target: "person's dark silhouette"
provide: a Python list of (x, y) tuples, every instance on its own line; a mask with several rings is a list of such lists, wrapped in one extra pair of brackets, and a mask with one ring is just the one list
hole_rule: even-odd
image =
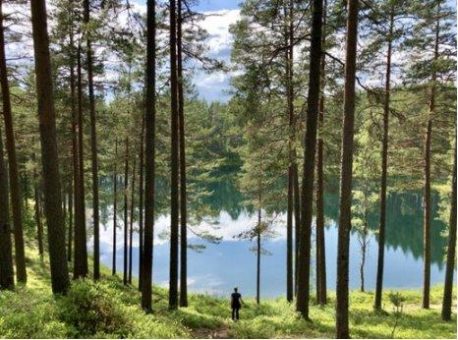
[(242, 305), (243, 301), (240, 293), (238, 293), (238, 288), (234, 288), (234, 292), (231, 295), (231, 300), (232, 316), (232, 320), (235, 320), (233, 321), (239, 320), (239, 311)]

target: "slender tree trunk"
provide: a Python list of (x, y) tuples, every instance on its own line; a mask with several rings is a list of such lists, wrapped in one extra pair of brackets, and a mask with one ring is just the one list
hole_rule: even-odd
[(152, 308), (151, 304), (152, 286), (153, 243), (154, 222), (155, 178), (155, 117), (156, 111), (155, 107), (156, 101), (155, 83), (156, 75), (156, 37), (155, 0), (148, 0), (147, 5), (147, 51), (146, 74), (146, 89), (145, 122), (145, 159), (146, 163), (145, 172), (145, 223), (144, 250), (142, 266), (142, 307), (145, 311), (150, 312)]
[(2, 133), (0, 128), (0, 289), (14, 289), (14, 279), (13, 258), (12, 249), (11, 232), (9, 222), (8, 181), (7, 169), (6, 169), (4, 157)]
[(77, 53), (77, 94), (78, 104), (77, 108), (78, 138), (78, 149), (76, 154), (78, 155), (78, 170), (76, 173), (79, 177), (75, 179), (79, 182), (75, 186), (75, 191), (78, 190), (78, 197), (75, 214), (76, 219), (75, 228), (74, 261), (74, 271), (73, 275), (75, 280), (76, 279), (87, 276), (88, 270), (86, 235), (85, 201), (84, 174), (84, 154), (83, 147), (84, 143), (83, 136), (83, 97), (81, 59), (81, 46), (78, 44)]
[[(325, 229), (324, 206), (324, 160), (323, 152), (324, 148), (323, 133), (325, 102), (324, 87), (325, 89), (325, 66), (326, 64), (325, 55), (322, 51), (320, 64), (321, 70), (321, 92), (319, 106), (319, 129), (317, 145), (317, 165), (316, 198), (316, 269), (317, 303), (324, 306), (327, 302), (326, 264), (325, 245)], [(323, 9), (323, 30), (321, 43), (323, 48), (324, 50), (326, 34), (325, 32), (326, 24), (326, 13), (327, 1), (324, 0)]]
[(256, 277), (256, 303), (260, 305), (260, 292), (261, 270), (261, 222), (262, 224), (261, 215), (261, 208), (259, 208), (258, 211), (258, 230), (256, 238), (257, 246), (256, 250), (257, 254)]
[(133, 224), (134, 220), (135, 200), (135, 186), (136, 164), (136, 160), (135, 157), (133, 161), (132, 182), (131, 194), (130, 211), (130, 221), (129, 242), (129, 269), (128, 280), (129, 284), (132, 284), (132, 268), (133, 260), (132, 262), (133, 248)]
[(179, 126), (178, 97), (177, 90), (178, 86), (177, 73), (177, 51), (176, 10), (176, 0), (170, 0), (170, 65), (171, 79), (170, 83), (171, 89), (171, 225), (170, 248), (170, 267), (169, 290), (169, 309), (176, 309), (178, 305), (178, 233), (179, 211), (178, 179), (179, 171), (179, 144)]
[(456, 133), (455, 135), (455, 146), (453, 170), (452, 181), (451, 201), (449, 227), (449, 239), (447, 253), (446, 272), (445, 279), (443, 300), (441, 317), (445, 321), (451, 321), (452, 305), (453, 279), (455, 266), (456, 250), (457, 228), (457, 148)]
[[(424, 182), (423, 211), (424, 255), (424, 275), (423, 294), (422, 307), (428, 309), (430, 305), (430, 291), (431, 269), (431, 178), (431, 153), (432, 131), (432, 116), (435, 112), (436, 91), (436, 87), (435, 83), (437, 78), (436, 71), (433, 71), (431, 82), (432, 82), (429, 109), (429, 114), (425, 139), (424, 150)], [(434, 61), (439, 58), (439, 43), (440, 23), (439, 18), (436, 21)], [(440, 11), (438, 3), (438, 13)]]
[(186, 171), (186, 152), (184, 108), (184, 89), (182, 43), (182, 0), (178, 0), (177, 5), (177, 11), (178, 15), (177, 22), (177, 62), (178, 84), (179, 132), (179, 148), (180, 184), (180, 261), (180, 307), (188, 307), (187, 286), (187, 194)]
[(142, 268), (144, 249), (144, 221), (143, 217), (144, 207), (144, 161), (144, 146), (145, 136), (144, 132), (145, 128), (145, 116), (142, 117), (142, 122), (140, 138), (139, 173), (139, 286), (138, 288), (141, 292), (142, 286), (142, 278), (143, 272)]
[(358, 14), (358, 0), (348, 0), (347, 34), (345, 72), (344, 109), (342, 140), (340, 192), (339, 205), (340, 209), (338, 235), (337, 264), (336, 305), (336, 338), (349, 338), (348, 312), (349, 250), (351, 222), (352, 176), (353, 154), (354, 121), (355, 101), (355, 84)]
[[(100, 277), (100, 265), (99, 230), (99, 202), (98, 179), (97, 141), (96, 122), (96, 117), (95, 100), (93, 78), (93, 60), (91, 42), (91, 33), (90, 30), (85, 33), (87, 34), (86, 39), (87, 48), (86, 53), (87, 62), (88, 84), (88, 88), (90, 111), (91, 137), (91, 151), (92, 173), (92, 183), (93, 205), (94, 240), (94, 280), (98, 280)], [(89, 0), (84, 0), (84, 22), (87, 26), (90, 21), (90, 11)]]
[(78, 133), (77, 131), (78, 121), (78, 116), (76, 106), (76, 90), (75, 69), (74, 60), (76, 56), (74, 42), (73, 19), (74, 8), (73, 7), (73, 0), (69, 0), (69, 5), (71, 12), (72, 23), (70, 24), (69, 35), (71, 53), (70, 64), (70, 92), (71, 99), (72, 143), (72, 154), (73, 176), (73, 189), (74, 219), (73, 230), (69, 230), (68, 239), (68, 260), (71, 261), (72, 257), (73, 234), (79, 229), (81, 229), (81, 199), (80, 195), (81, 175), (79, 167)]
[(53, 89), (49, 48), (49, 39), (47, 29), (47, 14), (44, 0), (33, 0), (31, 4), (33, 37), (35, 58), (36, 83), (38, 106), (38, 112), (41, 142), (44, 186), (44, 205), (46, 218), (48, 226), (48, 238), (52, 289), (53, 293), (67, 293), (69, 283), (65, 239), (65, 233), (61, 205), (62, 201), (56, 137), (56, 127), (53, 96)]
[(293, 31), (292, 33), (293, 10), (291, 0), (289, 3), (284, 5), (285, 28), (284, 36), (287, 48), (285, 52), (286, 78), (287, 102), (287, 111), (289, 120), (288, 133), (288, 154), (289, 158), (288, 171), (288, 183), (287, 206), (287, 243), (286, 266), (287, 281), (286, 293), (288, 302), (293, 302), (293, 288), (294, 284), (293, 275), (293, 224), (294, 202), (294, 167), (296, 162), (293, 149), (295, 149), (295, 138), (294, 127), (295, 123), (293, 102), (294, 98), (292, 78), (293, 74), (292, 70), (293, 64)]
[(35, 186), (35, 219), (37, 227), (37, 236), (38, 248), (39, 254), (41, 259), (43, 259), (44, 252), (43, 239), (43, 226), (42, 221), (41, 214), (40, 199), (41, 201), (40, 195), (38, 182)]
[(385, 237), (386, 215), (386, 201), (387, 181), (388, 159), (388, 139), (389, 125), (390, 103), (391, 79), (391, 66), (392, 44), (394, 24), (394, 15), (393, 8), (391, 8), (390, 17), (390, 22), (388, 38), (388, 43), (386, 64), (385, 83), (384, 105), (383, 114), (383, 127), (382, 150), (382, 173), (381, 180), (380, 203), (380, 217), (378, 241), (378, 256), (376, 281), (375, 302), (374, 306), (376, 310), (382, 310), (382, 304), (383, 277), (384, 267)]
[(367, 242), (368, 232), (368, 226), (367, 199), (367, 195), (365, 192), (364, 213), (364, 224), (361, 237), (361, 252), (360, 273), (360, 288), (361, 292), (365, 292), (365, 268), (368, 240)]
[(117, 183), (118, 179), (117, 172), (117, 168), (118, 146), (118, 140), (116, 137), (115, 142), (115, 155), (114, 159), (113, 182), (113, 238), (112, 261), (112, 275), (116, 275), (116, 264), (117, 242)]
[(67, 258), (68, 262), (71, 262), (72, 254), (73, 231), (74, 210), (73, 209), (73, 189), (72, 185), (70, 185), (69, 192), (69, 221), (68, 229), (67, 248)]
[(18, 282), (26, 283), (27, 279), (24, 248), (21, 194), (18, 171), (14, 131), (9, 88), (5, 51), (5, 46), (3, 20), (3, 14), (2, 9), (4, 0), (0, 0), (0, 78), (3, 106), (3, 112), (6, 140), (6, 147), (8, 158), (9, 168), (9, 173), (10, 193), (14, 231), (15, 249), (16, 275)]
[(128, 226), (128, 190), (129, 186), (128, 181), (129, 171), (129, 140), (126, 136), (125, 143), (125, 162), (124, 185), (124, 252), (123, 265), (124, 263), (123, 270), (123, 281), (124, 285), (128, 285)]
[[(61, 194), (62, 196), (62, 203), (63, 203), (62, 207), (64, 224), (64, 231), (66, 234), (67, 226), (67, 196), (65, 190), (66, 189), (64, 189)], [(61, 186), (65, 187), (65, 183)]]
[(309, 86), (307, 104), (307, 115), (305, 141), (302, 199), (301, 228), (301, 236), (299, 258), (299, 272), (297, 302), (297, 309), (305, 319), (309, 319), (309, 301), (310, 279), (310, 260), (311, 234), (313, 189), (315, 164), (316, 144), (317, 126), (319, 107), (320, 85), (320, 78), (321, 70), (320, 66), (321, 56), (322, 16), (323, 4), (322, 0), (313, 0), (312, 36), (310, 58), (310, 67)]
[[(298, 263), (300, 244), (300, 237), (301, 215), (300, 188), (298, 173), (297, 160), (293, 167), (293, 182), (294, 204), (295, 230), (295, 259), (294, 257), (295, 263), (295, 275), (294, 279), (295, 297), (297, 294), (298, 276), (298, 272), (299, 268)], [(296, 153), (294, 153), (294, 159), (298, 159)]]

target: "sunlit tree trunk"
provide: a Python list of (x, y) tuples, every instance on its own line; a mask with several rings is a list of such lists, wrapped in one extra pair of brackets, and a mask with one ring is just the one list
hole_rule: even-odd
[(131, 194), (130, 211), (130, 219), (129, 242), (129, 269), (128, 280), (129, 284), (132, 284), (132, 268), (133, 262), (132, 258), (133, 252), (133, 232), (134, 234), (133, 225), (134, 220), (135, 200), (135, 186), (136, 164), (136, 160), (134, 157), (133, 161)]
[(394, 17), (393, 8), (391, 9), (390, 18), (386, 64), (385, 83), (384, 105), (383, 114), (383, 127), (382, 150), (382, 173), (381, 180), (380, 203), (380, 218), (378, 240), (378, 251), (377, 274), (376, 281), (375, 302), (374, 306), (376, 310), (381, 310), (382, 306), (383, 275), (384, 269), (385, 236), (386, 216), (386, 201), (387, 181), (388, 159), (388, 140), (389, 124), (391, 83), (391, 64)]
[(187, 287), (187, 194), (186, 171), (186, 150), (184, 108), (184, 88), (183, 67), (182, 44), (182, 0), (178, 0), (177, 13), (178, 13), (177, 24), (177, 62), (178, 84), (179, 132), (179, 148), (180, 186), (180, 306), (184, 307), (188, 306)]
[(302, 198), (301, 229), (300, 238), (298, 291), (297, 298), (297, 309), (305, 319), (309, 319), (310, 266), (312, 210), (316, 146), (317, 125), (319, 109), (320, 83), (321, 66), (320, 68), (321, 54), (322, 16), (323, 4), (322, 0), (313, 0), (312, 28), (311, 40), (309, 82), (307, 104), (307, 111), (305, 141)]
[(289, 159), (288, 170), (288, 182), (287, 205), (287, 245), (286, 264), (287, 284), (286, 291), (287, 301), (292, 303), (293, 297), (294, 280), (293, 269), (293, 225), (294, 203), (294, 172), (296, 163), (295, 154), (295, 125), (294, 109), (293, 102), (294, 98), (293, 87), (293, 69), (293, 31), (292, 33), (293, 10), (292, 1), (284, 6), (285, 27), (284, 34), (285, 44), (287, 47), (285, 50), (285, 74), (287, 97), (287, 111), (289, 123), (288, 126), (288, 155)]
[[(317, 144), (317, 166), (316, 195), (316, 279), (317, 301), (320, 305), (325, 305), (327, 301), (326, 264), (325, 237), (324, 199), (324, 159), (323, 152), (324, 148), (323, 133), (325, 102), (324, 88), (325, 86), (325, 66), (326, 64), (325, 55), (322, 51), (320, 64), (321, 70), (321, 92), (319, 106), (319, 130)], [(327, 1), (325, 0), (323, 6), (323, 20), (322, 49), (324, 49), (326, 35), (325, 31), (326, 27), (326, 11)]]
[(9, 173), (10, 195), (14, 230), (16, 275), (18, 282), (26, 283), (27, 279), (24, 246), (23, 230), (21, 192), (20, 187), (16, 151), (11, 103), (5, 52), (5, 47), (3, 14), (2, 9), (4, 0), (0, 0), (0, 79), (2, 95), (4, 124), (6, 139), (6, 148), (8, 157)]
[[(425, 137), (424, 152), (424, 177), (423, 216), (423, 233), (424, 259), (423, 292), (422, 307), (428, 309), (430, 305), (430, 292), (431, 270), (431, 178), (431, 153), (432, 131), (432, 117), (436, 109), (436, 87), (435, 83), (437, 78), (436, 71), (433, 71), (431, 82), (432, 83), (430, 96), (429, 111)], [(434, 62), (439, 58), (439, 44), (440, 22), (438, 17), (436, 21), (434, 56)]]
[(48, 230), (48, 239), (52, 289), (53, 293), (66, 293), (69, 286), (64, 224), (62, 210), (61, 187), (58, 160), (55, 117), (53, 95), (53, 89), (49, 48), (49, 39), (47, 29), (47, 14), (44, 0), (35, 0), (31, 2), (32, 22), (35, 61), (36, 83), (38, 106), (38, 114), (40, 130), (44, 186), (44, 206)]
[(151, 307), (153, 251), (154, 214), (155, 186), (155, 117), (156, 91), (155, 87), (156, 71), (156, 37), (155, 0), (147, 0), (147, 50), (146, 73), (145, 136), (145, 221), (144, 248), (142, 267), (142, 307), (146, 312), (151, 312)]
[(128, 231), (129, 227), (128, 222), (128, 191), (129, 185), (128, 181), (129, 173), (129, 140), (126, 136), (125, 143), (125, 154), (124, 189), (124, 246), (123, 269), (123, 281), (124, 285), (128, 285)]
[(453, 277), (455, 268), (456, 249), (457, 227), (457, 148), (456, 135), (455, 140), (454, 159), (452, 181), (451, 201), (449, 227), (449, 236), (447, 252), (446, 270), (443, 300), (441, 317), (445, 321), (451, 321), (452, 307)]
[[(97, 142), (96, 121), (96, 117), (95, 100), (93, 78), (93, 61), (91, 41), (91, 33), (89, 28), (86, 34), (86, 55), (88, 83), (88, 89), (90, 112), (91, 141), (92, 183), (93, 217), (94, 231), (94, 252), (93, 256), (94, 268), (94, 279), (97, 280), (100, 278), (100, 264), (99, 229), (99, 201), (98, 178)], [(87, 26), (90, 21), (90, 9), (89, 0), (84, 0), (84, 22)]]
[(34, 189), (35, 193), (35, 219), (37, 227), (37, 238), (38, 248), (39, 254), (41, 259), (43, 259), (44, 252), (43, 239), (43, 228), (41, 212), (41, 199), (40, 195), (39, 186), (37, 182)]
[(112, 275), (116, 275), (116, 264), (117, 242), (117, 183), (118, 179), (117, 170), (118, 145), (118, 140), (119, 139), (115, 138), (115, 155), (114, 159), (113, 180), (113, 237), (112, 260)]
[(177, 91), (178, 87), (177, 70), (177, 37), (176, 24), (177, 20), (176, 15), (176, 0), (170, 0), (170, 39), (169, 43), (170, 47), (170, 64), (171, 112), (171, 217), (170, 250), (169, 297), (169, 309), (176, 309), (178, 305), (178, 235), (179, 213), (179, 180), (179, 126), (178, 95)]
[(143, 216), (144, 212), (144, 153), (145, 131), (145, 119), (144, 114), (142, 118), (140, 141), (139, 164), (139, 278), (138, 282), (139, 284), (138, 288), (141, 292), (142, 286), (142, 278), (143, 272), (142, 268), (144, 249), (144, 220)]
[(358, 0), (348, 0), (347, 34), (344, 97), (344, 108), (342, 142), (340, 188), (339, 208), (340, 212), (339, 217), (337, 258), (336, 312), (336, 338), (349, 338), (348, 312), (349, 286), (348, 288), (349, 276), (349, 251), (351, 220), (352, 180), (353, 150), (354, 124), (355, 102), (355, 84), (358, 18)]
[(83, 136), (83, 95), (82, 80), (81, 57), (81, 46), (78, 45), (76, 56), (77, 56), (77, 95), (78, 103), (77, 107), (78, 135), (78, 161), (79, 161), (77, 174), (79, 174), (79, 182), (75, 190), (78, 190), (78, 200), (75, 213), (76, 215), (75, 232), (74, 257), (74, 279), (86, 277), (88, 270), (86, 235), (85, 199), (84, 176), (84, 154), (83, 147), (84, 143)]

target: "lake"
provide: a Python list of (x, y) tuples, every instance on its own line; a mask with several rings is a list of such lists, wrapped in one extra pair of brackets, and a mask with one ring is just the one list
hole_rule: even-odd
[[(218, 195), (218, 200), (211, 200), (209, 204), (216, 208), (211, 216), (193, 223), (188, 234), (190, 244), (204, 246), (204, 250), (188, 250), (188, 279), (189, 291), (220, 295), (227, 295), (236, 285), (245, 296), (255, 296), (256, 270), (256, 255), (249, 249), (255, 244), (247, 240), (238, 240), (233, 236), (255, 225), (257, 216), (254, 212), (244, 207), (242, 199), (228, 196), (226, 200)], [(390, 193), (387, 203), (387, 222), (384, 285), (385, 289), (417, 288), (422, 286), (423, 250), (421, 194), (414, 192), (409, 193)], [(286, 231), (285, 214), (280, 212), (276, 215), (272, 223), (277, 235), (273, 239), (263, 240), (263, 248), (270, 253), (261, 257), (261, 297), (284, 297), (286, 289)], [(328, 289), (335, 290), (336, 274), (337, 236), (338, 194), (326, 194), (325, 201), (326, 227), (326, 257)], [(169, 244), (167, 240), (167, 232), (170, 221), (169, 214), (159, 214), (155, 224), (153, 282), (167, 287), (169, 271)], [(438, 207), (438, 195), (433, 198), (434, 210), (432, 228), (432, 255), (431, 278), (432, 284), (442, 284), (444, 277), (444, 257), (446, 241), (441, 235), (446, 226), (437, 219)], [(366, 256), (365, 277), (366, 289), (373, 289), (375, 285), (378, 244), (375, 232), (378, 222), (377, 208), (369, 215), (369, 226), (371, 230)], [(110, 205), (106, 205), (102, 213), (105, 226), (101, 231), (101, 261), (111, 268), (112, 254), (112, 213)], [(352, 230), (350, 248), (350, 288), (359, 288), (360, 282), (359, 268), (361, 255), (357, 232)], [(194, 234), (204, 230), (211, 230), (211, 234), (223, 238), (219, 244), (214, 244), (201, 239)], [(134, 235), (133, 264), (133, 275), (138, 276), (138, 234)], [(123, 260), (123, 244), (118, 243), (117, 252), (117, 271), (122, 274)], [(123, 242), (122, 215), (118, 219), (118, 241)], [(311, 277), (312, 288), (315, 282), (313, 258)], [(235, 198), (236, 202), (225, 202)], [(93, 243), (88, 242), (90, 251)], [(316, 252), (313, 245), (312, 256)]]

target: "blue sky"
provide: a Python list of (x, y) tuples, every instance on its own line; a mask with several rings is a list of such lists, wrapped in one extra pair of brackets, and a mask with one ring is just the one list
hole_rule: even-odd
[[(198, 5), (195, 8), (200, 11), (216, 11), (226, 9), (234, 9), (238, 8), (238, 4), (240, 3), (240, 0), (200, 0)], [(147, 0), (137, 0), (138, 3), (145, 4)]]

